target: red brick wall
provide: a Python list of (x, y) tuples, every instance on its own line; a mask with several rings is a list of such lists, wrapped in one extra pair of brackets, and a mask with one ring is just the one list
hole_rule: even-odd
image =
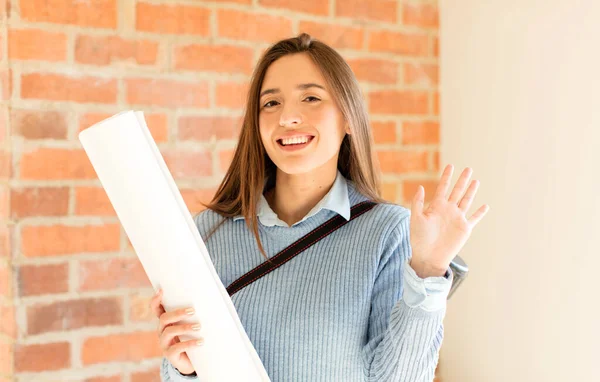
[(150, 128), (192, 212), (199, 211), (198, 199), (207, 201), (222, 177), (235, 145), (245, 92), (253, 66), (265, 48), (278, 39), (308, 32), (337, 48), (350, 63), (362, 85), (371, 115), (377, 148), (384, 174), (386, 197), (406, 205), (421, 183), (430, 196), (438, 168), (439, 127), (437, 1), (401, 0), (232, 0), (228, 1), (92, 0), (0, 0), (0, 221), (0, 381), (41, 380), (40, 371), (47, 380), (92, 381), (156, 381), (160, 355), (155, 332), (156, 324), (147, 307), (152, 291), (121, 226), (78, 141), (77, 132), (123, 109), (144, 110)]

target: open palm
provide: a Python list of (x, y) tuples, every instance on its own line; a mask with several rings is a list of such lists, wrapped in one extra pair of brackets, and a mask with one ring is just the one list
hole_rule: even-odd
[(412, 249), (411, 265), (420, 277), (439, 276), (443, 275), (452, 260), (463, 247), (475, 226), (489, 210), (489, 206), (483, 204), (468, 220), (465, 215), (471, 205), (479, 185), (479, 181), (473, 180), (465, 194), (465, 189), (473, 170), (467, 167), (461, 175), (449, 197), (446, 197), (453, 171), (453, 165), (447, 165), (443, 173), (435, 194), (428, 207), (424, 209), (424, 189), (420, 186), (412, 201), (410, 224), (410, 242)]

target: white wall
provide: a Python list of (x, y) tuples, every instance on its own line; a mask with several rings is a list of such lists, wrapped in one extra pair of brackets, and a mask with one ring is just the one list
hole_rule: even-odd
[(441, 354), (442, 381), (447, 382), (600, 381), (600, 45), (600, 0), (440, 0), (442, 168), (449, 162), (455, 165), (453, 184), (464, 167), (471, 166), (474, 170), (473, 178), (482, 182), (469, 216), (485, 202), (492, 208), (474, 231), (461, 254), (470, 266), (470, 275), (450, 301), (445, 322), (446, 333)]

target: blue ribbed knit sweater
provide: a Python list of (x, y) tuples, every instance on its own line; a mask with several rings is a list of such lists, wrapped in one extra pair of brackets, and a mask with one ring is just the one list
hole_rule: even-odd
[[(306, 250), (284, 265), (233, 295), (232, 300), (245, 329), (273, 382), (302, 381), (433, 381), (443, 335), (443, 320), (446, 309), (446, 301), (453, 275), (449, 271), (445, 277), (419, 278), (408, 264), (411, 254), (409, 239), (410, 210), (395, 204), (380, 204)], [(254, 237), (242, 219), (228, 219), (207, 242), (207, 234), (223, 217), (208, 209), (194, 218), (224, 287), (264, 261)], [(259, 234), (267, 255), (271, 257), (338, 213), (323, 207), (311, 216), (289, 227), (259, 224)], [(183, 376), (164, 358), (160, 373), (163, 381), (200, 381), (197, 377)], [(357, 191), (351, 181), (344, 182), (345, 195), (350, 206), (367, 199)]]

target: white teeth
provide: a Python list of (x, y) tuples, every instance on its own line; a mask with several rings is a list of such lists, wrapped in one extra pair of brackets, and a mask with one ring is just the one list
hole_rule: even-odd
[(296, 144), (307, 143), (309, 139), (309, 137), (308, 136), (304, 136), (302, 137), (298, 137), (288, 138), (282, 139), (282, 144), (285, 145)]

